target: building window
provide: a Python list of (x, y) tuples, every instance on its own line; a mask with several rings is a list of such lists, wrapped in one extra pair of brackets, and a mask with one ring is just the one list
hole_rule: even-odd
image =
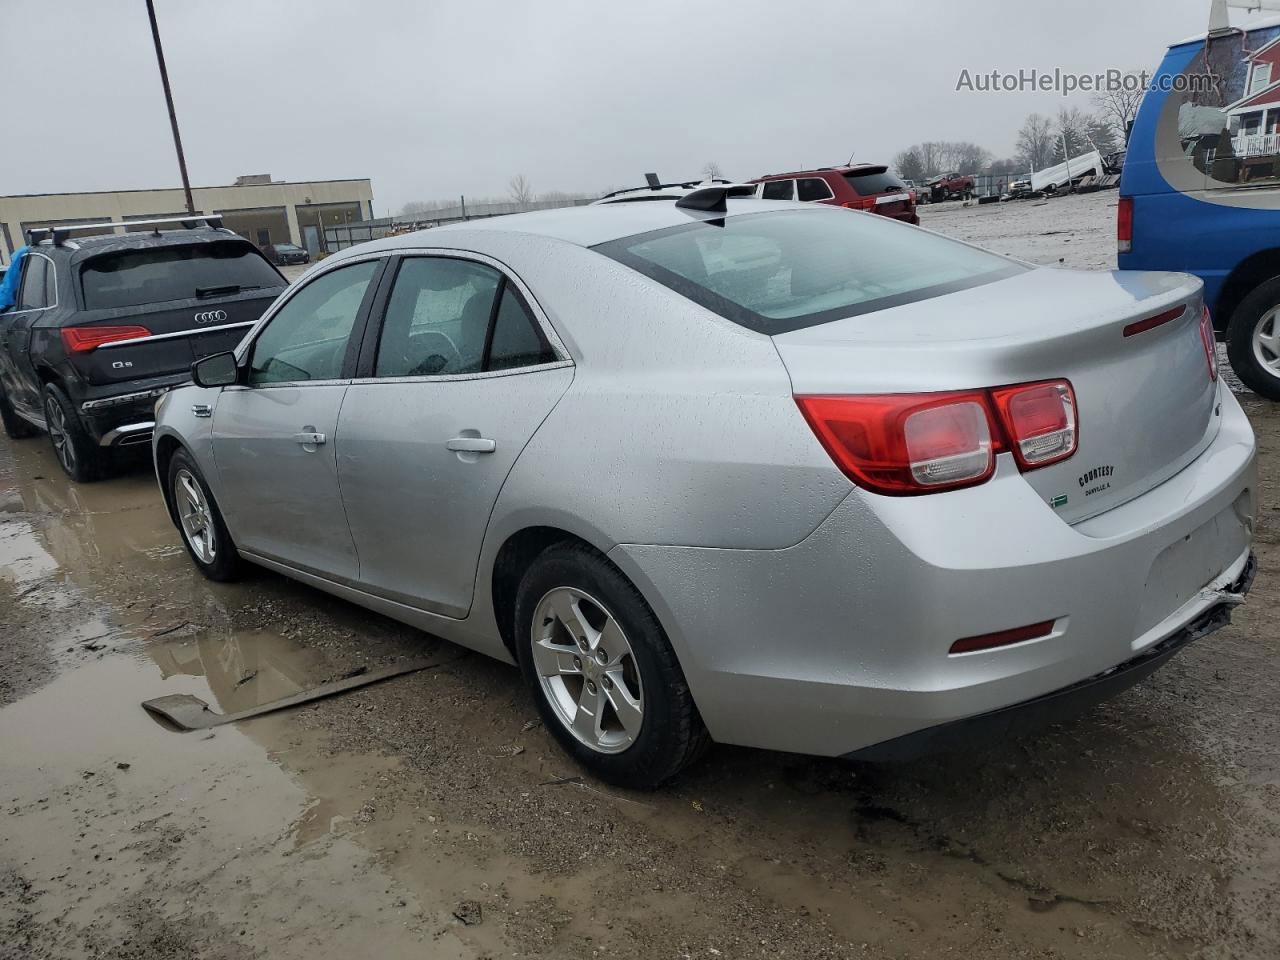
[(1255, 93), (1270, 85), (1272, 73), (1272, 64), (1258, 64), (1254, 66), (1250, 86), (1250, 93)]

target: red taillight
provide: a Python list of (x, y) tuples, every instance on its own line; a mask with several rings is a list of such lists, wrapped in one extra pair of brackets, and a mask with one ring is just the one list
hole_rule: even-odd
[(868, 211), (874, 211), (877, 205), (875, 197), (865, 198), (842, 204), (845, 208)]
[(150, 331), (142, 326), (109, 326), (95, 325), (78, 327), (63, 327), (60, 332), (63, 344), (69, 352), (80, 353), (89, 352), (107, 343), (135, 339), (150, 336)]
[(1074, 454), (1078, 444), (1075, 397), (1070, 383), (1064, 380), (994, 389), (991, 394), (1011, 448), (1022, 470), (1034, 469), (1062, 461)]
[(1017, 628), (959, 640), (951, 645), (949, 653), (954, 654), (970, 653), (1014, 644), (1045, 637), (1052, 633), (1056, 621), (1048, 621)]
[(994, 475), (996, 454), (1011, 449), (1020, 468), (1025, 471), (1057, 463), (1073, 455), (1079, 443), (1074, 393), (1069, 382), (1062, 380), (985, 390), (913, 395), (851, 396), (796, 396), (799, 409), (834, 462), (856, 484), (874, 492), (892, 496), (912, 496), (979, 485)]
[(801, 411), (835, 463), (853, 482), (878, 493), (905, 497), (985, 483), (994, 471), (995, 442), (984, 391), (973, 392), (923, 395), (855, 396), (812, 396), (795, 398)]
[(1121, 197), (1118, 204), (1117, 227), (1118, 253), (1131, 253), (1133, 246), (1134, 208), (1134, 199), (1130, 197)]
[(1215, 333), (1209, 308), (1205, 305), (1202, 309), (1202, 317), (1200, 323), (1200, 332), (1202, 344), (1206, 353), (1211, 381), (1216, 382), (1219, 374), (1219, 367)]

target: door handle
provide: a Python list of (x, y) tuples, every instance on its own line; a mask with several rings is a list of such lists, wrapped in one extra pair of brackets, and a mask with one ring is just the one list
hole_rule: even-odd
[(483, 453), (493, 453), (496, 449), (496, 441), (487, 438), (477, 437), (456, 437), (445, 442), (448, 450), (458, 452)]
[(326, 436), (324, 433), (307, 431), (298, 433), (294, 435), (294, 440), (301, 445), (311, 445), (318, 446), (326, 443)]

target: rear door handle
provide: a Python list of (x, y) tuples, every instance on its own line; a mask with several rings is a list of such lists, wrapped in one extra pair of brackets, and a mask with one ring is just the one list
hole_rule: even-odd
[(483, 453), (493, 453), (496, 449), (496, 440), (478, 437), (456, 437), (445, 442), (448, 450), (458, 452)]
[(301, 432), (294, 435), (294, 440), (301, 445), (313, 445), (318, 446), (326, 443), (326, 434), (318, 432)]

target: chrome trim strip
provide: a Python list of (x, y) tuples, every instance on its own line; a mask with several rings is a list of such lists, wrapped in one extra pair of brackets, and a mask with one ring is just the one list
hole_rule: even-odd
[(149, 390), (119, 395), (86, 401), (81, 404), (81, 411), (84, 412), (121, 405), (126, 403), (160, 396), (179, 384), (169, 386), (158, 387)]
[(136, 423), (124, 425), (115, 428), (105, 433), (99, 442), (101, 446), (112, 446), (118, 442), (123, 443), (132, 442), (141, 442), (141, 435), (153, 433), (155, 425), (154, 421)]
[(141, 343), (158, 341), (193, 335), (213, 333), (230, 329), (237, 329), (251, 327), (258, 321), (248, 321), (209, 327), (190, 328), (163, 334), (157, 334), (125, 340), (113, 341), (100, 345), (95, 349), (102, 350), (135, 345)]

